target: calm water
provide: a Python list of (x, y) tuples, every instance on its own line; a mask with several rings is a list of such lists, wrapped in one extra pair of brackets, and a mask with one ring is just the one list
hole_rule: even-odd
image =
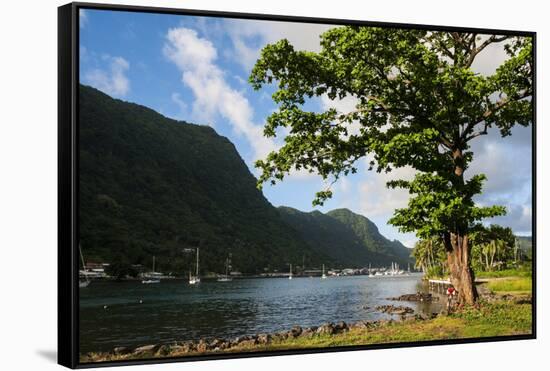
[(224, 338), (287, 330), (294, 325), (307, 326), (319, 325), (326, 322), (372, 320), (389, 317), (375, 311), (374, 307), (383, 304), (407, 305), (419, 312), (430, 313), (439, 309), (439, 303), (391, 302), (385, 298), (428, 290), (421, 284), (420, 275), (390, 277), (380, 276), (376, 277), (358, 276), (321, 279), (296, 277), (292, 280), (281, 278), (259, 279), (240, 279), (225, 283), (203, 281), (200, 285), (191, 286), (182, 280), (167, 280), (155, 285), (144, 285), (139, 282), (92, 282), (90, 286), (80, 290), (80, 352), (112, 350), (115, 346), (132, 346), (181, 340), (192, 340), (217, 337)]

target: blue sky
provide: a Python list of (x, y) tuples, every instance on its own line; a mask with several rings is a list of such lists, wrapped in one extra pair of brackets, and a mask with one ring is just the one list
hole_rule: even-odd
[[(211, 126), (221, 135), (228, 137), (234, 144), (253, 174), (258, 174), (252, 163), (281, 145), (282, 139), (267, 139), (262, 136), (262, 124), (276, 106), (270, 98), (274, 88), (267, 87), (256, 93), (246, 81), (262, 46), (286, 37), (298, 49), (319, 51), (319, 35), (332, 26), (294, 23), (98, 10), (80, 10), (80, 83), (93, 86), (114, 97), (147, 106), (171, 118)], [(499, 203), (508, 207), (508, 215), (491, 221), (509, 226), (518, 234), (531, 234), (531, 128), (516, 127), (511, 137), (502, 140), (494, 130), (473, 145), (476, 158), (469, 171), (486, 173), (489, 177), (484, 193), (477, 201), (483, 204)], [(334, 197), (319, 209), (324, 212), (337, 208), (346, 207), (373, 220), (386, 237), (396, 239), (411, 247), (416, 239), (413, 234), (402, 234), (386, 222), (396, 207), (405, 207), (408, 197), (405, 191), (385, 189), (385, 184), (389, 179), (410, 178), (414, 171), (406, 168), (382, 175), (366, 171), (367, 159), (359, 165), (359, 173), (344, 179), (333, 186)], [(264, 194), (274, 206), (286, 205), (305, 211), (313, 210), (311, 203), (314, 193), (326, 187), (320, 177), (302, 172), (294, 172), (284, 182), (264, 187)], [(473, 67), (480, 73), (491, 73), (505, 57), (501, 46), (497, 45), (486, 50)], [(307, 109), (318, 110), (334, 107), (342, 111), (353, 109), (354, 103), (351, 99), (334, 102), (324, 97), (307, 102)]]

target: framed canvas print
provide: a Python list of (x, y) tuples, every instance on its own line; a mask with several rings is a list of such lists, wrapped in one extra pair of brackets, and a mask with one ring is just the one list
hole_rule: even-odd
[(70, 368), (461, 343), (535, 338), (535, 215), (535, 32), (481, 29), (143, 7), (72, 3), (59, 8), (59, 291), (59, 363)]

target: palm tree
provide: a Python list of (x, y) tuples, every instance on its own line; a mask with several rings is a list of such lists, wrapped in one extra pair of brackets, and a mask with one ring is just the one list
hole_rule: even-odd
[(443, 243), (440, 238), (436, 237), (420, 240), (416, 243), (412, 253), (412, 255), (415, 259), (415, 267), (422, 270), (425, 274), (431, 269), (437, 266), (442, 266), (445, 258), (444, 249)]
[(503, 257), (504, 259), (505, 257), (507, 246), (505, 241), (501, 239), (493, 239), (483, 247), (481, 251), (484, 255), (485, 259), (485, 264), (486, 270), (490, 271), (494, 269), (498, 262), (496, 261), (501, 262)]

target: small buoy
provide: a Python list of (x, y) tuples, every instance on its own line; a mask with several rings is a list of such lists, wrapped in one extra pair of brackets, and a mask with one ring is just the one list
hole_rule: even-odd
[(108, 307), (109, 306), (105, 305), (104, 304), (103, 309), (107, 309)]
[(140, 304), (144, 302), (140, 299), (139, 302)]

